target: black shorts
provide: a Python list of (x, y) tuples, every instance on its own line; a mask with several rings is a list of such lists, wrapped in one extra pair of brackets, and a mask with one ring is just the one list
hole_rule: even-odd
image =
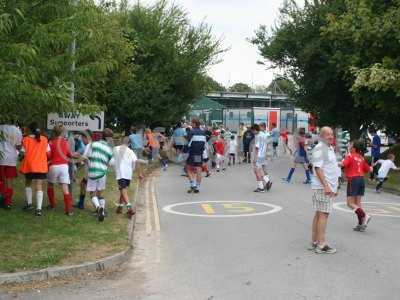
[(274, 148), (278, 147), (278, 142), (273, 142), (273, 144), (272, 144)]
[(184, 147), (184, 145), (174, 145), (174, 148), (177, 150), (182, 151)]
[(25, 178), (28, 180), (46, 180), (47, 178), (47, 173), (27, 173), (26, 175), (25, 173)]
[(131, 180), (125, 179), (121, 179), (117, 180), (119, 190), (122, 190), (128, 188), (130, 185)]
[(347, 196), (350, 197), (364, 196), (365, 190), (365, 182), (364, 177), (351, 177), (353, 178), (348, 178), (347, 192)]
[(201, 167), (203, 164), (203, 160), (202, 155), (190, 155), (187, 160), (187, 164), (188, 166), (197, 167)]

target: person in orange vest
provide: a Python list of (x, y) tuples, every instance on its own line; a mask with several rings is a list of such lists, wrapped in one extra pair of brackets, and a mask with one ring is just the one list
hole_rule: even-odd
[(35, 183), (36, 193), (36, 209), (35, 213), (37, 217), (42, 215), (43, 194), (43, 182), (47, 179), (48, 167), (48, 157), (50, 153), (50, 149), (47, 138), (41, 134), (41, 130), (36, 122), (32, 122), (29, 126), (29, 134), (22, 139), (22, 148), (21, 150), (23, 157), (20, 168), (20, 172), (25, 175), (25, 195), (26, 205), (24, 206), (24, 210), (33, 210), (32, 199), (32, 183)]

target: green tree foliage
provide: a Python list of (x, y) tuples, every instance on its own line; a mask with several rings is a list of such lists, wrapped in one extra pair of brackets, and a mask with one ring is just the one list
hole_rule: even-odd
[(289, 79), (282, 77), (275, 77), (267, 88), (267, 90), (273, 93), (281, 93), (289, 95), (294, 95), (295, 91), (295, 86), (293, 82)]
[(206, 93), (209, 92), (222, 92), (226, 91), (226, 88), (221, 84), (215, 80), (211, 77), (207, 75), (205, 77), (204, 75), (205, 85), (204, 90)]
[[(23, 121), (39, 120), (44, 121), (48, 112), (55, 111), (81, 110), (88, 111), (99, 109), (95, 104), (99, 93), (104, 87), (104, 82), (109, 72), (117, 69), (126, 59), (127, 55), (132, 53), (132, 44), (123, 37), (118, 20), (111, 15), (105, 7), (96, 5), (93, 0), (78, 0), (74, 1), (64, 0), (51, 1), (29, 0), (1, 0), (0, 6), (0, 121), (18, 120)], [(70, 86), (71, 81), (75, 82), (77, 98), (77, 102), (74, 106), (69, 102)], [(77, 45), (75, 57), (71, 56), (70, 45), (75, 38)], [(72, 74), (71, 67), (72, 61), (76, 61), (76, 71)]]
[(288, 2), (281, 10), (280, 23), (269, 31), (264, 25), (257, 31), (253, 43), (258, 46), (260, 52), (270, 66), (274, 68), (280, 68), (286, 71), (286, 75), (295, 83), (295, 96), (299, 106), (306, 110), (314, 113), (318, 116), (320, 125), (341, 126), (351, 131), (353, 136), (357, 136), (361, 125), (370, 125), (377, 117), (375, 107), (362, 105), (356, 98), (351, 90), (353, 85), (347, 64), (343, 65), (341, 59), (337, 59), (339, 54), (348, 51), (347, 46), (339, 39), (330, 39), (322, 31), (330, 22), (328, 16), (343, 14), (346, 10), (346, 0), (324, 1), (315, 0), (311, 3), (307, 0), (303, 8), (297, 7), (294, 1)]
[[(190, 108), (190, 103), (207, 89), (207, 81), (205, 77), (207, 67), (216, 62), (217, 55), (221, 52), (220, 41), (214, 38), (208, 25), (202, 24), (195, 26), (191, 25), (186, 13), (182, 8), (173, 4), (169, 5), (166, 1), (160, 1), (152, 6), (142, 6), (138, 4), (131, 8), (127, 8), (119, 12), (121, 24), (124, 28), (125, 36), (135, 45), (135, 49), (127, 63), (127, 68), (123, 70), (112, 74), (107, 82), (107, 88), (100, 103), (108, 107), (107, 122), (120, 127), (127, 127), (133, 124), (162, 125), (168, 125), (180, 119)], [(130, 72), (135, 76), (129, 76)]]
[(340, 14), (335, 12), (328, 15), (328, 23), (321, 32), (330, 40), (333, 45), (340, 45), (331, 59), (345, 74), (345, 78), (351, 83), (351, 90), (358, 104), (373, 109), (377, 112), (377, 117), (373, 119), (376, 125), (387, 127), (391, 132), (400, 130), (398, 119), (400, 112), (400, 6), (400, 0), (389, 1), (375, 0), (345, 0), (345, 12)]
[(229, 88), (230, 93), (231, 92), (247, 93), (251, 93), (253, 91), (251, 87), (248, 84), (244, 83), (237, 83), (233, 85)]

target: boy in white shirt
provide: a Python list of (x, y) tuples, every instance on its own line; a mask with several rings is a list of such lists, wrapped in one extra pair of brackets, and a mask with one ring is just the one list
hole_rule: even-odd
[(146, 163), (148, 162), (137, 158), (136, 154), (129, 147), (129, 138), (124, 138), (122, 145), (114, 147), (113, 152), (113, 157), (110, 164), (114, 166), (119, 189), (120, 191), (120, 195), (118, 207), (116, 213), (121, 214), (123, 210), (123, 206), (126, 205), (128, 218), (131, 219), (136, 212), (131, 203), (129, 199), (128, 189), (133, 176), (133, 175), (137, 162), (142, 163)]
[(395, 156), (394, 154), (388, 154), (388, 159), (384, 160), (378, 160), (375, 164), (374, 166), (378, 164), (382, 164), (381, 165), (378, 172), (378, 183), (376, 187), (376, 192), (380, 193), (383, 187), (383, 183), (387, 180), (389, 171), (392, 169), (394, 170), (398, 170), (399, 168), (394, 164)]
[(233, 163), (234, 166), (235, 164), (237, 151), (237, 147), (238, 145), (236, 139), (237, 138), (233, 135), (231, 135), (229, 143), (229, 160), (228, 164), (230, 167), (232, 161)]

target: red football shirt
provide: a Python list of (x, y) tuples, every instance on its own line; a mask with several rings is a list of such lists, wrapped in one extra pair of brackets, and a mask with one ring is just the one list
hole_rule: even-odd
[(225, 146), (223, 141), (219, 140), (218, 140), (214, 142), (214, 147), (215, 151), (217, 154), (224, 155)]
[(366, 173), (370, 171), (370, 167), (366, 161), (365, 160), (363, 156), (357, 153), (349, 153), (342, 162), (345, 172), (347, 178), (358, 177), (363, 177)]
[(69, 145), (67, 140), (63, 138), (59, 137), (50, 141), (49, 146), (50, 144), (50, 163), (51, 165), (55, 165), (68, 164), (71, 153)]

